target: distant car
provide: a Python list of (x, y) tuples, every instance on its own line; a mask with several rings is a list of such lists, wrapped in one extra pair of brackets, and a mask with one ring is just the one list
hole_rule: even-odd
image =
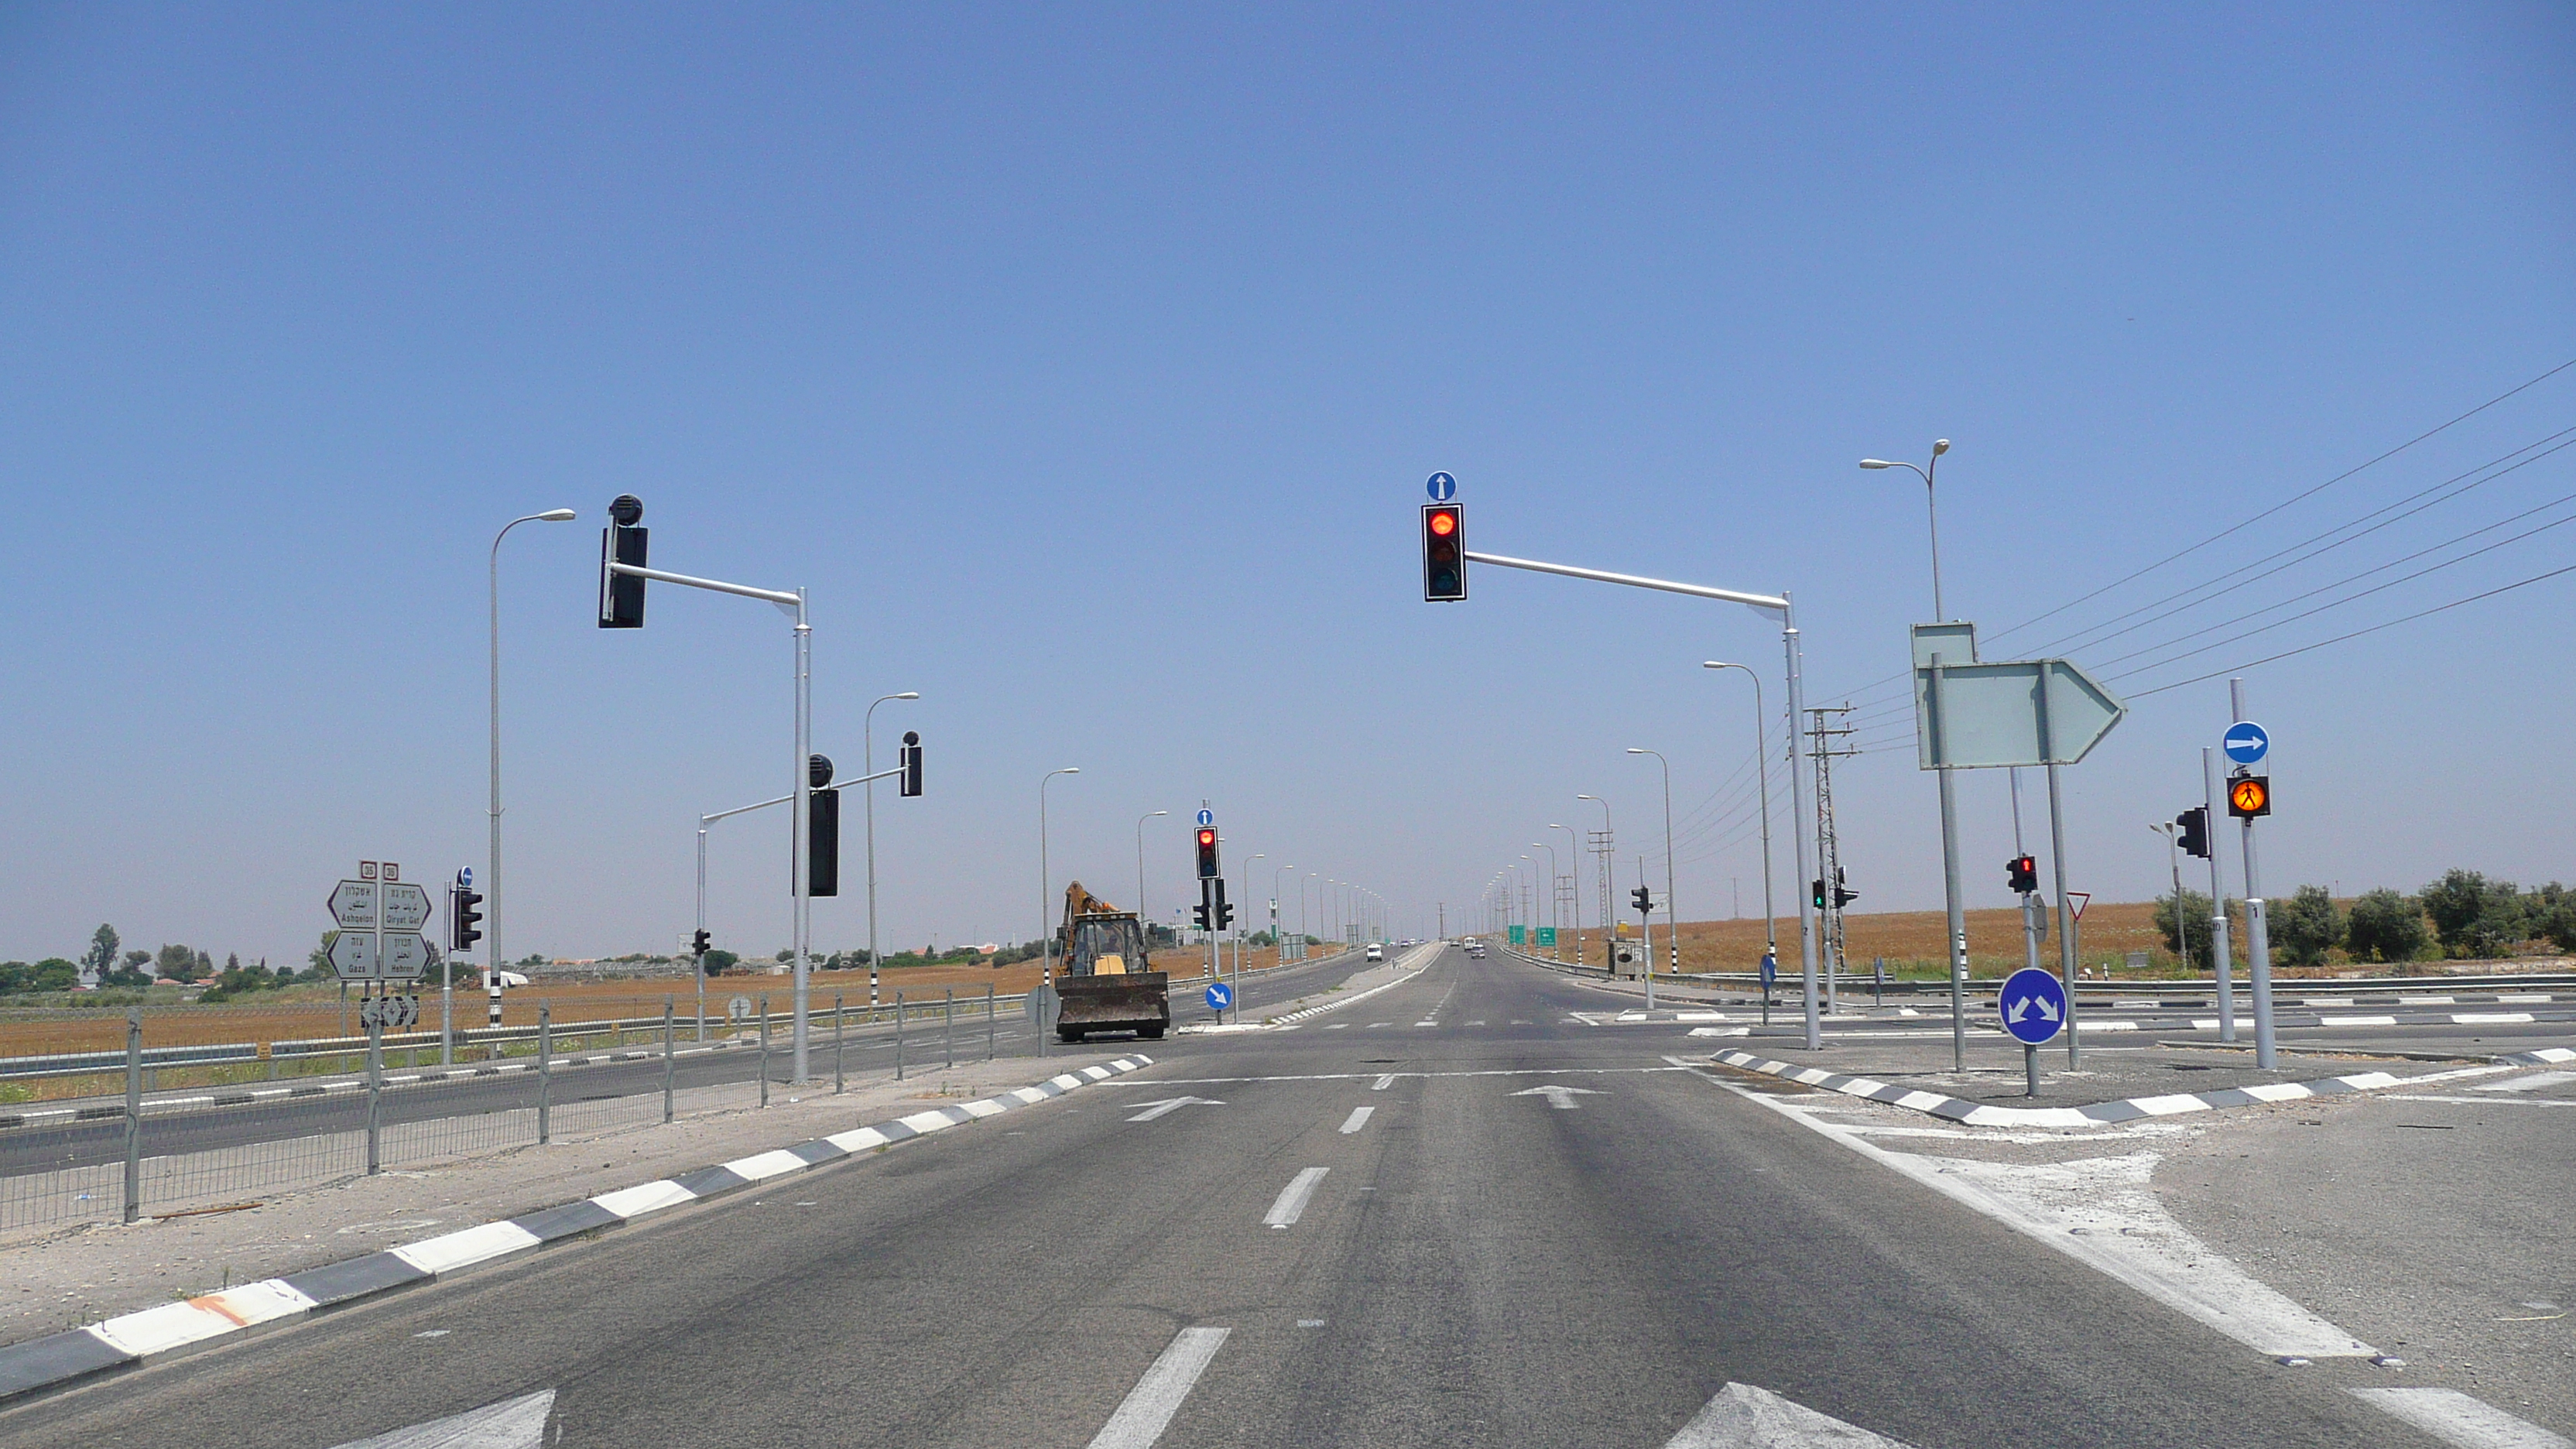
[(1369, 962), (1382, 962), (1384, 958), (1384, 950), (1381, 945), (1372, 943), (1367, 946), (1365, 952), (1365, 960)]

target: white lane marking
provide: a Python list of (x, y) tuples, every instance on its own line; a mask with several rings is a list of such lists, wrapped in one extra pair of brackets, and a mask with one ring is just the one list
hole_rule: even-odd
[(2392, 1026), (2396, 1024), (2395, 1016), (2320, 1016), (2319, 1021), (2320, 1026), (2337, 1027), (2366, 1026)]
[(1435, 1028), (1441, 1024), (1435, 1020), (1426, 1020), (1424, 1021), (1418, 1021), (1412, 1025), (1418, 1028), (1426, 1027)]
[(1364, 1106), (1353, 1109), (1338, 1131), (1346, 1135), (1360, 1131), (1373, 1113), (1374, 1108), (1370, 1106)]
[(1552, 1108), (1558, 1110), (1577, 1110), (1580, 1106), (1572, 1099), (1576, 1095), (1604, 1094), (1588, 1089), (1551, 1084), (1532, 1087), (1509, 1095), (1517, 1097), (1538, 1095), (1545, 1097)]
[(1089, 1445), (1089, 1449), (1151, 1449), (1231, 1331), (1223, 1327), (1194, 1327), (1181, 1330), (1127, 1396)]
[(1372, 1087), (1372, 1091), (1383, 1091), (1391, 1087), (1396, 1079), (1396, 1074), (1385, 1074), (1378, 1077)]
[(2346, 1391), (2445, 1443), (2465, 1449), (2571, 1449), (2571, 1440), (2495, 1408), (2458, 1390), (2435, 1387), (2354, 1387)]
[(1513, 1026), (1529, 1026), (1533, 1024), (1530, 1020), (1512, 1019), (1509, 1024)]
[(1484, 1020), (1471, 1020), (1466, 1024), (1470, 1027), (1483, 1027), (1489, 1024)]
[(2536, 1107), (2576, 1107), (2576, 1101), (2546, 1098), (2517, 1098), (2511, 1097), (2483, 1098), (2431, 1095), (2389, 1094), (2386, 1100), (2436, 1103), (2458, 1105)]
[(2526, 1012), (2496, 1012), (2492, 1013), (2452, 1013), (2449, 1019), (2456, 1024), (2515, 1024), (2530, 1023), (2534, 1021), (2533, 1014)]
[(542, 1444), (555, 1392), (551, 1389), (338, 1446), (338, 1449), (537, 1449)]
[(1367, 1024), (1364, 1029), (1378, 1029), (1390, 1026), (1391, 1022), (1380, 1021)]
[(2576, 1072), (2562, 1071), (2545, 1071), (2531, 1076), (2512, 1081), (2482, 1086), (2474, 1090), (2488, 1092), (2524, 1092), (2576, 1081)]
[(1124, 1119), (1129, 1122), (1150, 1122), (1190, 1105), (1226, 1105), (1222, 1102), (1185, 1095), (1177, 1098), (1131, 1104), (1148, 1109)]
[(1730, 1382), (1666, 1444), (1665, 1449), (1908, 1449), (1904, 1444), (1831, 1417), (1758, 1387)]
[(1347, 1029), (1350, 1023), (1333, 1023), (1325, 1026), (1321, 1029), (1328, 1030), (1334, 1030)]
[(1328, 1169), (1323, 1167), (1310, 1167), (1300, 1171), (1280, 1193), (1264, 1217), (1264, 1225), (1276, 1229), (1284, 1229), (1294, 1224), (1303, 1213), (1320, 1181), (1327, 1175)]

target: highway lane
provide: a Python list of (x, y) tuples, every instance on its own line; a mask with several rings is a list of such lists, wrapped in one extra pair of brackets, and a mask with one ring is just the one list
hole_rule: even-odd
[[(204, 1152), (324, 1134), (364, 1131), (367, 1109), (363, 1092), (341, 1090), (302, 1096), (266, 1096), (247, 1103), (146, 1112), (141, 1148), (146, 1158)], [(380, 1118), (386, 1126), (535, 1109), (540, 1091), (536, 1073), (520, 1071), (405, 1084), (383, 1093)], [(113, 1114), (56, 1124), (0, 1129), (0, 1177), (120, 1162), (125, 1154), (121, 1103), (91, 1103), (92, 1108), (113, 1107)], [(622, 1050), (651, 1052), (643, 1060), (609, 1061), (607, 1049), (568, 1053), (591, 1061), (556, 1072), (550, 1092), (558, 1109), (583, 1102), (660, 1093), (664, 1069), (657, 1042)], [(757, 1049), (695, 1050), (684, 1025), (671, 1071), (675, 1090), (757, 1082), (763, 1069)], [(1250, 1013), (1337, 982), (1363, 967), (1357, 956), (1306, 963), (1252, 975), (1242, 983), (1242, 1002)], [(947, 1058), (947, 1037), (936, 997), (907, 1023), (902, 1055), (911, 1070), (937, 1070)], [(894, 1026), (851, 1027), (843, 1049), (846, 1071), (886, 1071), (897, 1050)], [(988, 1033), (981, 996), (958, 998), (954, 1036), (954, 1058), (962, 1065), (985, 1057)], [(1022, 1010), (1016, 1005), (999, 1013), (990, 1033), (999, 1056), (1033, 1055), (1037, 1042)], [(1201, 997), (1206, 981), (1187, 977), (1174, 983), (1174, 1017), (1179, 1025), (1213, 1020)], [(786, 1084), (793, 1073), (786, 1031), (773, 1028), (767, 1071), (772, 1082)], [(830, 1081), (835, 1037), (818, 1031), (809, 1058), (819, 1081)], [(1184, 970), (1198, 970), (1204, 957), (1188, 951), (1167, 954)], [(267, 1090), (270, 1085), (254, 1083), (224, 1091)]]
[[(1034, 1109), (513, 1263), (0, 1414), (0, 1437), (19, 1445), (260, 1443), (328, 1448), (524, 1394), (552, 1393), (550, 1444), (1081, 1446), (1124, 1424), (1116, 1445), (1662, 1445), (1728, 1382), (1751, 1384), (1923, 1449), (1977, 1445), (2431, 1445), (2343, 1392), (2341, 1369), (2283, 1367), (1665, 1060), (1673, 1035), (1601, 1031), (1571, 1020), (1598, 997), (1526, 966), (1451, 953), (1405, 984), (1282, 1032), (1179, 1039), (1150, 1071)], [(1133, 1406), (1170, 1410), (1157, 1438)]]

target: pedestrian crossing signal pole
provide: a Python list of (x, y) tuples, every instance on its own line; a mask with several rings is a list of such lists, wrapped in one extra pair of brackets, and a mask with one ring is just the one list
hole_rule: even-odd
[[(2273, 1016), (2266, 905), (2259, 887), (2254, 819), (2270, 813), (2268, 775), (2255, 776), (2248, 764), (2228, 781), (2229, 814), (2241, 821), (2245, 887), (2246, 929), (2258, 1069), (2272, 1069), (2277, 1061)], [(2246, 720), (2243, 681), (2239, 677), (2230, 681), (2232, 718)]]

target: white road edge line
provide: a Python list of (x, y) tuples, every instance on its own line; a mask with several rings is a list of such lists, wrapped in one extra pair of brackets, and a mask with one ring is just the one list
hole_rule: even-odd
[(1106, 1424), (1090, 1442), (1089, 1449), (1151, 1449), (1232, 1330), (1225, 1327), (1194, 1327), (1181, 1330), (1121, 1403)]
[(1311, 1199), (1316, 1188), (1330, 1170), (1324, 1167), (1310, 1167), (1301, 1170), (1279, 1194), (1263, 1218), (1265, 1226), (1275, 1229), (1284, 1229), (1297, 1222)]
[(1362, 1129), (1374, 1111), (1372, 1106), (1363, 1106), (1354, 1109), (1338, 1130), (1345, 1135), (1356, 1133)]
[(2567, 1438), (2498, 1409), (2458, 1390), (2436, 1387), (2352, 1387), (2346, 1392), (2446, 1443), (2465, 1449), (2576, 1449)]

